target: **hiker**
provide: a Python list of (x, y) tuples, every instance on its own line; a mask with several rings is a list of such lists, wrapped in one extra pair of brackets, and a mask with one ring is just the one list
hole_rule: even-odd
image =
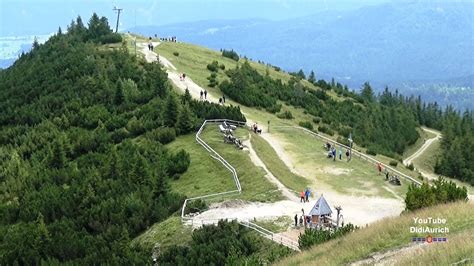
[(219, 98), (219, 103), (221, 106), (222, 102), (222, 98)]
[(333, 161), (337, 160), (336, 159), (336, 149), (334, 146), (332, 151)]
[(305, 192), (303, 191), (301, 191), (300, 196), (300, 202), (303, 202), (304, 204), (305, 200)]
[(306, 202), (309, 202), (310, 191), (308, 187), (305, 192), (305, 196)]
[(184, 82), (186, 75), (185, 73), (184, 73), (182, 74), (183, 80)]
[(385, 174), (386, 180), (389, 180), (389, 172), (387, 171), (385, 171)]
[(295, 227), (297, 227), (298, 223), (298, 217), (296, 213), (294, 217)]
[(300, 216), (299, 222), (300, 226), (303, 226), (303, 216)]
[(346, 157), (348, 162), (350, 160), (350, 156), (349, 158), (350, 154), (349, 150), (346, 150)]
[(225, 95), (222, 96), (223, 102), (224, 104), (225, 102)]
[(207, 99), (207, 89), (206, 91), (205, 89), (204, 94), (205, 99)]
[(339, 159), (342, 160), (342, 147), (339, 147)]
[(326, 149), (329, 151), (331, 147), (331, 145), (328, 141), (326, 144)]
[(203, 99), (203, 91), (201, 89), (200, 94), (200, 99)]
[(378, 164), (377, 162), (378, 174), (380, 175), (382, 171), (382, 166), (380, 162)]

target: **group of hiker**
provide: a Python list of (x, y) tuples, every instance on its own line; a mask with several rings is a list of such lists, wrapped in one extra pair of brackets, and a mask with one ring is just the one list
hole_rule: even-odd
[(219, 97), (219, 104), (224, 104), (226, 99), (224, 94), (220, 99)]
[(310, 215), (305, 215), (304, 213), (304, 209), (302, 209), (302, 215), (298, 217), (298, 214), (295, 214), (294, 219), (294, 223), (295, 227), (298, 227), (298, 224), (301, 228), (303, 226), (308, 227), (306, 226), (312, 227), (312, 220)]
[[(335, 161), (337, 157), (337, 152), (336, 145), (331, 145), (328, 141), (325, 146), (325, 147), (328, 152), (327, 157), (333, 159), (333, 161)], [(339, 160), (342, 160), (342, 156), (343, 152), (342, 150), (342, 146), (339, 146), (339, 150), (338, 154)], [(347, 149), (345, 153), (347, 159), (349, 162), (350, 156), (350, 151)]]
[(294, 220), (295, 227), (298, 227), (298, 224), (300, 227), (308, 225), (311, 227), (312, 223), (311, 218), (312, 217), (308, 216), (301, 215), (298, 220), (298, 215), (296, 214), (295, 213)]
[(153, 43), (151, 39), (151, 37), (149, 38), (148, 47), (149, 51), (153, 51), (154, 48)]
[(176, 36), (171, 36), (173, 37), (164, 38), (160, 38), (160, 41), (167, 42), (176, 42), (177, 40)]
[[(171, 36), (173, 37), (165, 38), (160, 38), (159, 37), (160, 41), (167, 42), (176, 42), (176, 36)], [(149, 39), (148, 43), (147, 47), (148, 46), (149, 51), (153, 51), (154, 47), (152, 40), (152, 37), (147, 38)], [(155, 35), (155, 39), (157, 37), (156, 33)]]
[(180, 74), (180, 81), (185, 81), (186, 75), (187, 74), (184, 73)]
[(309, 188), (304, 189), (306, 190), (300, 192), (300, 202), (309, 202), (309, 199), (311, 192)]
[(256, 123), (254, 123), (251, 128), (254, 133), (259, 134), (263, 133), (262, 132), (262, 129), (260, 129), (258, 128), (258, 124)]
[(401, 184), (400, 178), (396, 175), (394, 175), (390, 176), (390, 174), (387, 168), (383, 169), (383, 167), (382, 163), (378, 162), (376, 165), (379, 176), (380, 175), (381, 175), (383, 171), (383, 173), (385, 176), (385, 180), (388, 181), (393, 184), (396, 185), (400, 186)]
[(200, 94), (200, 99), (202, 100), (203, 99), (207, 99), (207, 90), (202, 91), (201, 89)]

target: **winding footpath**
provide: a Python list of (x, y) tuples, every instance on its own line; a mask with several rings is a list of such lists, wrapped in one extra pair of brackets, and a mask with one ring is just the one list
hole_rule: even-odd
[[(246, 144), (251, 160), (257, 167), (261, 167), (266, 173), (265, 177), (272, 183), (276, 185), (280, 192), (289, 199), (272, 203), (247, 202), (236, 200), (229, 202), (224, 202), (212, 205), (210, 209), (195, 216), (189, 217), (184, 216), (185, 203), (182, 216), (187, 224), (197, 227), (207, 224), (214, 224), (221, 220), (237, 220), (240, 224), (256, 231), (271, 240), (284, 245), (295, 250), (299, 250), (297, 241), (280, 234), (274, 233), (249, 221), (256, 219), (271, 219), (286, 215), (292, 216), (303, 207), (309, 211), (312, 206), (311, 203), (301, 203), (297, 202), (297, 197), (292, 193), (269, 171), (253, 149), (249, 140)], [(158, 56), (155, 52), (148, 50), (147, 44), (141, 43), (139, 46), (147, 62), (152, 63), (158, 60), (165, 68), (169, 78), (174, 85), (183, 91), (187, 88), (193, 98), (200, 99), (200, 92), (205, 90), (191, 80), (188, 76), (184, 81), (180, 79), (180, 74), (171, 62), (162, 56)], [(210, 152), (210, 156), (220, 161), (230, 170), (231, 166), (211, 148), (203, 141), (199, 137), (201, 130), (196, 135), (196, 140), (205, 148)], [(207, 100), (213, 102), (218, 102), (217, 98), (208, 93)], [(240, 189), (234, 191), (215, 193), (221, 195), (231, 193), (240, 193)], [(214, 195), (205, 195), (185, 201), (201, 198), (211, 197)], [(157, 47), (160, 43), (153, 43), (153, 47)], [(241, 186), (236, 176), (238, 185)]]
[[(409, 165), (417, 158), (422, 154), (435, 142), (440, 140), (441, 138), (441, 133), (440, 133), (436, 131), (425, 128), (422, 127), (422, 130), (435, 134), (436, 136), (433, 138), (426, 140), (424, 144), (415, 152), (407, 158), (403, 160), (403, 164), (405, 165)], [(419, 171), (421, 175), (429, 179), (430, 180), (434, 180), (438, 178), (438, 176), (433, 173), (431, 173), (425, 172), (419, 169), (415, 169)]]
[[(202, 220), (215, 221), (219, 219), (237, 219), (240, 221), (247, 221), (255, 219), (273, 219), (282, 216), (287, 216), (294, 217), (295, 214), (301, 215), (301, 210), (304, 209), (305, 214), (309, 212), (317, 200), (316, 195), (313, 196), (308, 203), (300, 203), (298, 198), (273, 175), (264, 164), (253, 149), (250, 143), (246, 143), (248, 148), (250, 158), (255, 165), (262, 168), (266, 173), (265, 177), (278, 188), (287, 199), (272, 203), (250, 202), (237, 202), (234, 204), (226, 202), (213, 205), (211, 209), (201, 213), (194, 218), (197, 220)], [(319, 188), (318, 192), (324, 190), (324, 195), (330, 199), (333, 204), (345, 206), (344, 215), (345, 219), (356, 225), (363, 226), (389, 216), (397, 216), (404, 208), (402, 200), (377, 197), (356, 196), (352, 195), (345, 195), (335, 192), (328, 188)], [(191, 77), (186, 77), (185, 81), (180, 80), (178, 71), (172, 63), (164, 57), (148, 50), (146, 43), (139, 44), (140, 50), (145, 56), (146, 60), (151, 63), (156, 62), (158, 57), (160, 63), (164, 66), (170, 80), (174, 85), (183, 91), (188, 88), (192, 97), (196, 99), (200, 99), (200, 93), (204, 89), (192, 81)], [(262, 136), (276, 151), (278, 155), (291, 171), (298, 172), (291, 163), (291, 158), (284, 151), (280, 144), (279, 140), (274, 138), (269, 134), (263, 132)], [(208, 94), (208, 100), (218, 103), (218, 100), (210, 94)], [(152, 43), (156, 48), (159, 43)], [(308, 178), (312, 176), (303, 175)], [(247, 121), (252, 124), (251, 120)]]
[[(437, 141), (439, 141), (442, 137), (440, 132), (436, 131), (426, 128), (422, 127), (422, 130), (435, 134), (436, 136), (433, 138), (426, 140), (424, 144), (414, 153), (405, 159), (403, 160), (403, 164), (406, 165), (413, 163), (413, 161), (424, 153), (428, 148), (430, 146)], [(427, 178), (430, 182), (431, 181), (438, 179), (439, 175), (436, 174), (432, 172), (429, 172), (423, 171), (415, 166), (415, 170), (419, 172), (422, 176)], [(468, 199), (472, 201), (474, 200), (474, 192), (468, 190)]]
[[(288, 199), (272, 203), (250, 202), (238, 200), (229, 201), (213, 204), (210, 209), (193, 217), (191, 222), (195, 227), (206, 222), (214, 223), (220, 219), (236, 219), (242, 224), (257, 231), (268, 238), (278, 236), (288, 236), (295, 241), (298, 235), (280, 234), (275, 234), (264, 229), (252, 227), (257, 225), (248, 222), (257, 219), (273, 219), (283, 216), (288, 216), (292, 217), (296, 214), (301, 215), (301, 208), (308, 214), (317, 199), (313, 197), (309, 203), (300, 203), (298, 197), (281, 183), (268, 169), (253, 148), (249, 139), (246, 143), (250, 158), (255, 165), (261, 168), (266, 172), (265, 177)], [(399, 197), (391, 199), (376, 197), (362, 197), (350, 195), (343, 195), (325, 188), (324, 195), (331, 199), (332, 204), (345, 206), (344, 215), (345, 219), (357, 225), (362, 226), (389, 216), (397, 216), (404, 209), (403, 200)], [(174, 65), (164, 57), (148, 50), (146, 43), (139, 44), (140, 50), (144, 55), (147, 62), (152, 63), (158, 60), (164, 67), (170, 80), (174, 86), (183, 91), (187, 88), (194, 99), (200, 99), (200, 92), (205, 90), (195, 83), (189, 76), (184, 81), (180, 79), (180, 74)], [(264, 132), (262, 136), (274, 149), (278, 155), (291, 171), (304, 176), (294, 166), (290, 157), (286, 153), (278, 140), (271, 135)], [(429, 140), (416, 152), (405, 161), (409, 163), (425, 151), (434, 142), (440, 138), (437, 133), (437, 137)], [(218, 99), (208, 92), (207, 100), (218, 104)], [(152, 43), (156, 47), (161, 43)]]

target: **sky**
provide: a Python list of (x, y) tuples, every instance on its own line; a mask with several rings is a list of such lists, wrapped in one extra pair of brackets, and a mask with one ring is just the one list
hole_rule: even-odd
[(55, 33), (60, 25), (64, 30), (72, 19), (80, 15), (86, 23), (94, 11), (100, 16), (107, 16), (110, 24), (115, 27), (116, 19), (116, 14), (112, 9), (116, 6), (123, 9), (121, 16), (119, 28), (123, 30), (140, 25), (160, 25), (203, 20), (226, 19), (245, 19), (254, 18), (279, 20), (310, 15), (326, 9), (356, 9), (367, 5), (380, 4), (388, 0), (147, 0), (67, 0), (0, 0), (0, 36), (13, 36)]

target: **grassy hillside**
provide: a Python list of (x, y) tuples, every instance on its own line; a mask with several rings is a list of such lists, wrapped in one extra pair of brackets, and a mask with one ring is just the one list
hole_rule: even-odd
[(342, 161), (338, 157), (336, 161), (327, 158), (327, 152), (323, 147), (325, 142), (298, 129), (286, 128), (274, 128), (272, 131), (274, 135), (284, 143), (283, 147), (292, 160), (292, 162), (296, 168), (310, 178), (310, 182), (318, 188), (327, 186), (343, 194), (350, 194), (370, 196), (379, 196), (393, 198), (397, 196), (404, 197), (408, 187), (409, 182), (402, 181), (402, 186), (394, 186), (388, 183), (383, 176), (378, 174), (375, 166), (362, 159), (355, 157), (348, 163), (343, 149)]
[(305, 178), (290, 171), (288, 168), (268, 142), (261, 137), (257, 135), (253, 135), (251, 139), (251, 143), (256, 152), (259, 157), (264, 163), (272, 174), (277, 178), (288, 188), (296, 192), (298, 192), (302, 190), (309, 185), (310, 182)]
[[(398, 264), (402, 265), (423, 263), (429, 265), (433, 262), (437, 264), (450, 264), (467, 258), (474, 259), (474, 242), (471, 237), (474, 227), (474, 203), (459, 202), (445, 205), (440, 205), (410, 213), (406, 213), (397, 218), (387, 219), (374, 223), (369, 227), (358, 230), (340, 239), (335, 239), (283, 260), (277, 264), (282, 265), (300, 265), (307, 264), (330, 265), (341, 265), (367, 258), (372, 254), (378, 252), (383, 252), (410, 245), (412, 236), (427, 236), (423, 234), (413, 234), (409, 232), (410, 226), (414, 225), (413, 217), (434, 217), (443, 218), (447, 220), (446, 226), (450, 229), (448, 234), (438, 236), (448, 238), (448, 243), (433, 243), (429, 245), (421, 256), (396, 256)], [(426, 261), (421, 258), (426, 258)]]
[[(255, 166), (252, 162), (247, 152), (249, 151), (239, 150), (233, 145), (224, 143), (222, 135), (216, 125), (209, 124), (203, 131), (201, 138), (232, 165), (236, 169), (242, 188), (242, 194), (234, 197), (250, 200), (269, 202), (283, 199), (283, 197), (275, 185), (271, 183), (266, 179), (264, 170)], [(244, 141), (248, 138), (249, 131), (245, 128), (239, 128), (233, 134)]]
[[(321, 148), (323, 143), (316, 138), (299, 133), (296, 135), (303, 136), (301, 140), (293, 137), (295, 132), (286, 130), (278, 130), (278, 132), (272, 130), (281, 140), (291, 142), (293, 153), (299, 161), (315, 166), (316, 161), (320, 170), (313, 173), (325, 183), (335, 188), (340, 192), (345, 193), (349, 191), (365, 195), (378, 195), (393, 198), (394, 194), (390, 190), (403, 197), (408, 183), (404, 182), (401, 188), (385, 184), (381, 177), (377, 175), (373, 166), (365, 161), (355, 160), (349, 165), (339, 165), (345, 172), (350, 173), (351, 178), (347, 179), (338, 174), (323, 173), (323, 168), (332, 167), (331, 163), (326, 159)], [(207, 78), (210, 73), (206, 66), (214, 60), (225, 65), (225, 69), (231, 69), (245, 60), (241, 58), (238, 62), (222, 56), (220, 52), (190, 44), (164, 42), (154, 48), (156, 52), (171, 61), (180, 72), (184, 72), (199, 85), (218, 97), (222, 95), (218, 88), (211, 88), (207, 86), (208, 82)], [(288, 111), (293, 115), (294, 119), (282, 119), (273, 114), (257, 108), (245, 107), (227, 98), (227, 104), (239, 105), (248, 120), (257, 123), (267, 131), (269, 121), (271, 128), (281, 126), (298, 126), (300, 122), (309, 121), (316, 127), (325, 125), (322, 121), (314, 124), (313, 117), (303, 109), (282, 103), (281, 113)], [(284, 184), (291, 189), (298, 191), (303, 187), (314, 182), (313, 178), (309, 180), (298, 176), (289, 171), (287, 167), (283, 164), (274, 151), (264, 139), (252, 138), (252, 143), (258, 154), (274, 175)], [(268, 75), (273, 78), (288, 82), (291, 77), (287, 72), (276, 71), (273, 67), (250, 61), (250, 65), (261, 74), (265, 75), (268, 70)], [(347, 100), (352, 98), (341, 96), (330, 90), (328, 93), (331, 98), (337, 100)], [(416, 176), (415, 172), (408, 170), (400, 162), (397, 169), (409, 175)], [(201, 175), (208, 172), (202, 169), (194, 174), (185, 173), (183, 180), (187, 180), (188, 184), (192, 183), (186, 175)], [(219, 82), (228, 78), (222, 70), (217, 72)], [(378, 154), (376, 158), (388, 164), (392, 159)], [(302, 79), (304, 85), (316, 90), (321, 89)], [(420, 139), (411, 149), (416, 149), (424, 142)], [(336, 133), (331, 137), (335, 139), (339, 137)], [(319, 150), (316, 157), (312, 156), (314, 152)], [(356, 145), (355, 149), (366, 150)], [(307, 158), (315, 158), (316, 160), (307, 160)], [(387, 185), (389, 190), (382, 188)], [(198, 185), (198, 191), (203, 189)]]
[(194, 133), (185, 136), (181, 136), (167, 146), (170, 150), (177, 151), (181, 149), (185, 149), (190, 154), (191, 162), (187, 171), (181, 175), (179, 179), (170, 181), (171, 186), (173, 190), (178, 191), (188, 197), (193, 197), (213, 193), (224, 191), (235, 190), (235, 185), (231, 173), (218, 161), (212, 158), (209, 154), (200, 144), (196, 142)]

